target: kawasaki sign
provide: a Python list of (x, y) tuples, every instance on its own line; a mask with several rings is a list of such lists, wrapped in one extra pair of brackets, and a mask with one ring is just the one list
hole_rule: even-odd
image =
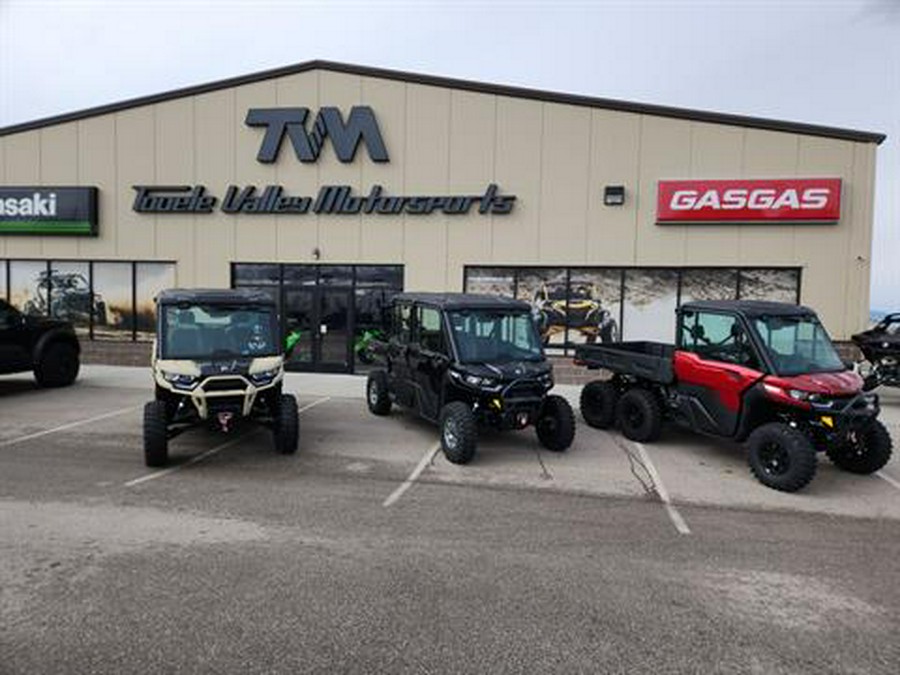
[(96, 236), (98, 220), (97, 209), (97, 187), (61, 187), (41, 186), (39, 187), (0, 187), (0, 234), (55, 235), (77, 235)]

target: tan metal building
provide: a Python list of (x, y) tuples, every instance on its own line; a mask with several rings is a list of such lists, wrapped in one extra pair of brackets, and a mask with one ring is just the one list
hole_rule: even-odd
[(26, 311), (66, 316), (94, 340), (146, 340), (152, 331), (152, 297), (162, 286), (267, 286), (281, 299), (286, 329), (309, 329), (310, 337), (296, 366), (344, 371), (354, 368), (353, 339), (378, 324), (378, 305), (395, 290), (473, 290), (513, 294), (533, 302), (551, 348), (561, 351), (585, 339), (671, 339), (675, 305), (688, 298), (752, 297), (799, 301), (815, 308), (834, 337), (845, 338), (867, 324), (876, 146), (885, 139), (880, 134), (566, 95), (317, 61), (0, 129), (0, 295)]

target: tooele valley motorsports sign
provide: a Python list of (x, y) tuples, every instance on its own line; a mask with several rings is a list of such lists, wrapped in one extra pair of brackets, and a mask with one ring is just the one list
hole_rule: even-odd
[[(501, 195), (496, 184), (490, 183), (481, 194), (457, 195), (390, 195), (382, 185), (374, 184), (365, 194), (355, 194), (350, 185), (324, 185), (314, 194), (303, 195), (291, 194), (283, 185), (268, 185), (262, 188), (252, 185), (227, 187), (222, 198), (209, 193), (204, 185), (159, 186), (135, 185), (134, 211), (141, 213), (210, 213), (216, 210), (231, 214), (332, 214), (336, 215), (371, 214), (393, 214), (426, 215), (437, 212), (454, 215), (476, 212), (482, 215), (503, 215), (511, 212), (516, 199), (515, 195)], [(358, 147), (363, 144), (372, 162), (387, 163), (389, 156), (372, 109), (368, 106), (354, 106), (345, 122), (337, 107), (324, 107), (319, 110), (310, 129), (307, 125), (310, 115), (308, 108), (250, 108), (245, 119), (246, 126), (265, 128), (257, 159), (259, 163), (270, 164), (275, 162), (287, 137), (298, 161), (309, 164), (317, 161), (326, 141), (330, 142), (339, 161), (349, 163), (354, 160)]]

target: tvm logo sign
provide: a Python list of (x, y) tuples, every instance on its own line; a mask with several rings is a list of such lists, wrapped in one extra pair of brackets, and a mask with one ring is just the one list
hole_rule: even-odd
[(338, 159), (343, 163), (353, 162), (359, 144), (364, 144), (372, 161), (381, 163), (390, 161), (372, 108), (368, 106), (353, 106), (345, 123), (338, 107), (321, 107), (313, 122), (311, 131), (307, 129), (307, 121), (310, 115), (309, 108), (249, 108), (245, 121), (246, 126), (265, 128), (265, 134), (256, 159), (262, 163), (275, 163), (285, 136), (287, 136), (299, 161), (309, 163), (317, 161), (328, 138)]

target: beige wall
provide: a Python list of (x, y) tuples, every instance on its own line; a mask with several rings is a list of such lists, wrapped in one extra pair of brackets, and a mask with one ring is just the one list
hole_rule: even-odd
[[(867, 323), (875, 152), (872, 144), (565, 105), (323, 71), (312, 71), (0, 137), (0, 184), (93, 184), (100, 188), (100, 235), (97, 239), (0, 236), (0, 257), (176, 260), (178, 284), (188, 286), (227, 286), (231, 260), (313, 262), (313, 249), (320, 249), (322, 262), (403, 263), (409, 290), (461, 290), (465, 264), (664, 265), (802, 266), (802, 301), (816, 308), (835, 337), (845, 337)], [(479, 194), (490, 181), (519, 198), (508, 216), (391, 216), (151, 215), (132, 212), (133, 184), (202, 184), (221, 199), (228, 184), (282, 184), (293, 194), (314, 195), (322, 184), (349, 184), (361, 192), (380, 182), (390, 194)], [(659, 179), (792, 177), (835, 176), (844, 180), (842, 219), (837, 225), (702, 226), (655, 225), (656, 184)], [(300, 164), (286, 142), (276, 165), (263, 165), (254, 159), (263, 133), (242, 123), (249, 107), (337, 105), (345, 111), (357, 103), (373, 106), (391, 160), (375, 165), (361, 148), (353, 164), (341, 164), (327, 144), (317, 164)], [(624, 184), (628, 193), (625, 207), (602, 206), (603, 185)]]

